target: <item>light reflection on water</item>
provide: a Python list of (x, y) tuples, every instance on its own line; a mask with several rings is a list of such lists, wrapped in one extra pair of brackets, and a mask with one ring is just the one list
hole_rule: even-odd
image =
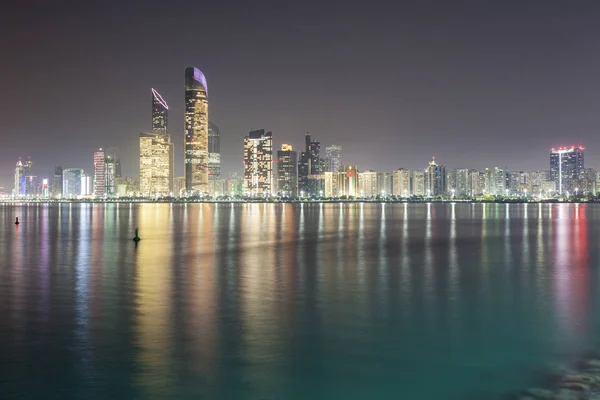
[[(572, 357), (595, 346), (599, 332), (597, 277), (600, 206), (581, 204), (384, 204), (362, 203), (332, 204), (252, 204), (77, 204), (0, 206), (0, 220), (7, 229), (0, 233), (0, 321), (0, 392), (15, 398), (119, 398), (296, 399), (363, 398), (462, 399), (468, 396), (495, 398), (530, 384), (543, 366)], [(130, 239), (138, 226), (142, 240), (137, 245)], [(13, 223), (16, 215), (22, 222), (17, 228)]]

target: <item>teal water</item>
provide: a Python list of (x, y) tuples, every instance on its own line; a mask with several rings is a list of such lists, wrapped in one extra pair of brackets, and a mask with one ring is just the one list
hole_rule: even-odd
[[(600, 314), (599, 277), (600, 206), (567, 204), (523, 205), (491, 204), (235, 204), (66, 204), (0, 206), (0, 385), (0, 398), (21, 399), (402, 399), (497, 399), (535, 384), (545, 369), (600, 347)], [(137, 246), (131, 240), (138, 226), (142, 240)], [(22, 223), (17, 227), (12, 223), (17, 215)]]

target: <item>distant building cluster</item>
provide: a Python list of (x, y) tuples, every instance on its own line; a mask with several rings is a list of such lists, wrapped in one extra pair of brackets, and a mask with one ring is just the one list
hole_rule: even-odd
[(251, 130), (243, 139), (243, 174), (234, 174), (226, 178), (221, 176), (220, 129), (209, 119), (207, 79), (197, 67), (186, 67), (185, 71), (184, 150), (184, 177), (175, 177), (174, 145), (169, 130), (169, 106), (157, 90), (151, 88), (151, 131), (139, 133), (139, 177), (122, 176), (117, 148), (99, 149), (93, 153), (93, 168), (88, 174), (83, 168), (56, 166), (53, 179), (41, 178), (34, 174), (32, 160), (17, 160), (12, 198), (19, 199), (52, 197), (66, 199), (89, 198), (103, 199), (134, 196), (148, 198), (171, 196), (214, 196), (304, 198), (370, 198), (383, 196), (401, 199), (418, 198), (462, 198), (526, 196), (545, 198), (596, 194), (600, 187), (596, 171), (584, 165), (584, 148), (580, 146), (564, 146), (550, 149), (549, 170), (529, 171), (512, 171), (505, 167), (492, 166), (483, 170), (464, 168), (450, 170), (434, 158), (422, 169), (399, 168), (393, 171), (360, 170), (358, 166), (342, 160), (342, 145), (332, 144), (324, 147), (308, 133), (304, 136), (304, 145), (299, 153), (290, 144), (284, 144), (274, 153), (273, 133), (264, 129)]

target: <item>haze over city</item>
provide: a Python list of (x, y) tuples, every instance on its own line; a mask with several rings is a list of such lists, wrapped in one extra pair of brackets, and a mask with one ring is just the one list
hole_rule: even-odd
[(189, 65), (200, 67), (208, 79), (210, 119), (220, 127), (222, 175), (242, 171), (243, 137), (252, 129), (264, 128), (273, 132), (274, 149), (287, 142), (301, 149), (306, 131), (323, 144), (341, 144), (345, 162), (384, 172), (399, 168), (425, 168), (432, 155), (449, 168), (506, 166), (514, 170), (547, 169), (550, 147), (572, 144), (586, 145), (586, 167), (598, 167), (600, 156), (600, 116), (596, 110), (600, 103), (599, 54), (600, 27), (593, 16), (600, 6), (594, 2), (535, 1), (486, 3), (477, 1), (377, 3), (368, 6), (337, 2), (310, 2), (283, 4), (279, 2), (147, 1), (109, 2), (91, 5), (67, 1), (48, 3), (39, 1), (15, 2), (12, 12), (0, 17), (3, 63), (0, 81), (4, 93), (0, 100), (4, 123), (0, 130), (4, 144), (0, 149), (0, 184), (10, 189), (17, 157), (31, 157), (37, 174), (51, 177), (54, 164), (91, 169), (94, 150), (100, 147), (118, 147), (124, 175), (138, 175), (139, 133), (150, 130), (150, 88), (158, 89), (170, 106), (170, 132), (174, 141), (176, 175), (183, 175), (184, 68)]

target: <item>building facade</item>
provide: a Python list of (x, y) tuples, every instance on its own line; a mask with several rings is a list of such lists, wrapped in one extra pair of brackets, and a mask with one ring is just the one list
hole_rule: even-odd
[(342, 147), (339, 145), (330, 145), (325, 147), (325, 165), (326, 171), (335, 172), (339, 171), (339, 169), (342, 164)]
[(279, 195), (287, 197), (297, 197), (298, 191), (297, 160), (297, 153), (293, 149), (291, 145), (283, 144), (281, 148), (277, 153), (277, 191)]
[(63, 170), (63, 190), (62, 190), (64, 198), (75, 198), (82, 195), (82, 187), (86, 192), (86, 177), (83, 169), (75, 168), (68, 168)]
[(157, 133), (140, 133), (140, 170), (139, 191), (142, 196), (165, 196), (169, 195), (173, 192), (174, 170), (174, 146), (171, 140), (170, 135)]
[(252, 131), (244, 138), (244, 178), (245, 194), (249, 196), (263, 196), (272, 194), (273, 172), (272, 133), (262, 129)]
[(306, 196), (315, 196), (319, 194), (320, 188), (314, 186), (316, 180), (308, 178), (313, 175), (321, 175), (323, 168), (323, 163), (320, 157), (320, 142), (311, 140), (311, 136), (308, 132), (305, 136), (305, 151), (300, 153), (300, 158), (298, 161), (298, 192), (302, 193)]
[(362, 197), (371, 197), (379, 195), (378, 186), (378, 173), (375, 171), (369, 170), (358, 173), (358, 195)]
[(435, 161), (434, 157), (430, 162), (428, 167), (426, 170), (425, 178), (426, 194), (428, 196), (442, 196), (446, 194), (446, 170), (444, 166), (438, 165)]
[(221, 172), (221, 168), (220, 145), (220, 131), (218, 127), (213, 122), (209, 120), (208, 137), (209, 166), (209, 179), (216, 179), (220, 177)]
[(184, 168), (186, 183), (186, 191), (189, 193), (208, 193), (209, 162), (208, 139), (208, 96), (206, 79), (203, 73), (198, 69), (194, 67), (187, 67), (185, 70), (185, 127)]
[(410, 170), (402, 168), (393, 171), (393, 195), (399, 197), (411, 197), (411, 189), (410, 185), (411, 181), (411, 175)]
[[(97, 150), (99, 151), (94, 152), (94, 160), (93, 164), (94, 172), (93, 195), (97, 198), (101, 198), (105, 197), (106, 193), (106, 165), (105, 160), (106, 156), (105, 152), (101, 149)], [(81, 191), (78, 193), (81, 194)]]
[(152, 132), (160, 134), (168, 134), (168, 105), (161, 96), (156, 90), (152, 88)]
[(426, 192), (425, 179), (425, 171), (416, 170), (411, 174), (413, 175), (412, 184), (412, 195), (415, 196), (421, 197), (425, 196)]
[(585, 167), (584, 160), (584, 148), (581, 146), (569, 146), (567, 147), (552, 148), (550, 152), (550, 180), (554, 181), (557, 193), (561, 195), (567, 192), (574, 193), (579, 180), (583, 179)]

